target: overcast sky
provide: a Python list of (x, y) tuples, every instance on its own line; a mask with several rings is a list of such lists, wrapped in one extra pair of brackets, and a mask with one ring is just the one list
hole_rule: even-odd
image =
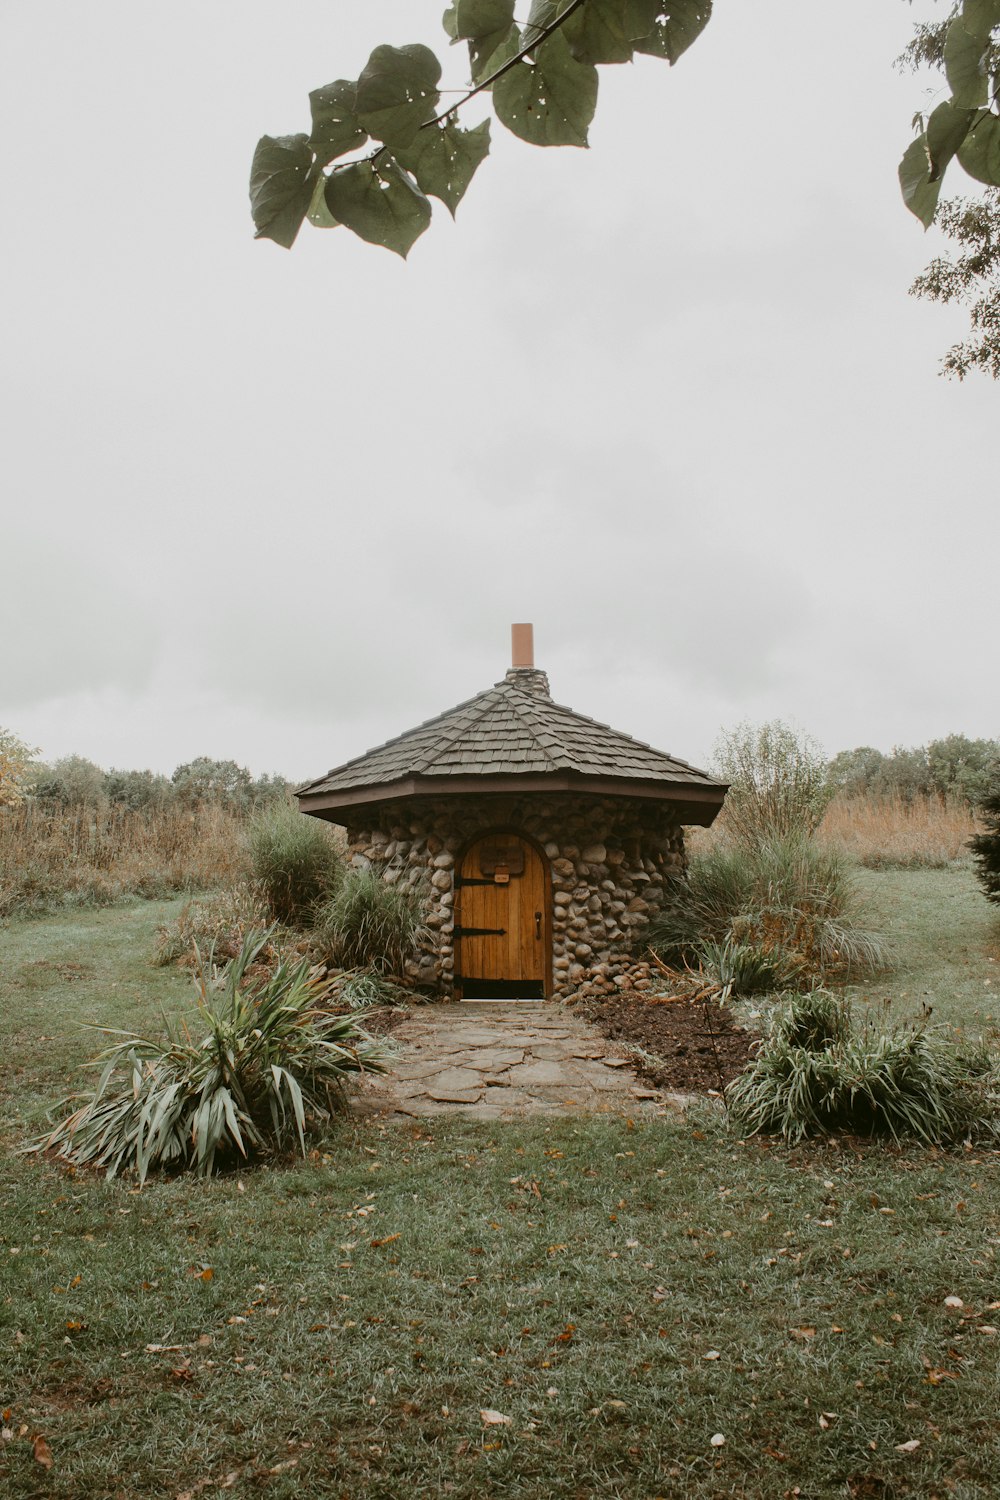
[[(673, 70), (654, 60), (604, 70), (590, 151), (531, 149), (494, 124), (494, 147), (452, 224), (442, 207), (406, 262), (343, 231), (304, 230), (292, 252), (252, 239), (245, 184), (256, 137), (308, 129), (308, 89), (358, 72), (377, 43), (439, 42), (442, 0), (92, 0), (4, 0), (0, 12), (0, 155), (7, 221), (0, 309), (4, 422), (0, 540), (0, 720), (51, 758), (75, 752), (104, 764), (165, 769), (203, 753), (304, 780), (492, 684), (508, 667), (510, 622), (529, 620), (556, 699), (696, 763), (706, 763), (720, 727), (781, 716), (814, 733), (828, 748), (921, 743), (948, 731), (1000, 736), (996, 658), (996, 386), (982, 377), (947, 382), (937, 370), (964, 317), (908, 298), (910, 280), (942, 242), (901, 208), (894, 171), (929, 83), (893, 72), (892, 62), (929, 0), (841, 0), (836, 9), (795, 0), (719, 0), (708, 31)], [(464, 82), (463, 53), (452, 50), (446, 83)]]

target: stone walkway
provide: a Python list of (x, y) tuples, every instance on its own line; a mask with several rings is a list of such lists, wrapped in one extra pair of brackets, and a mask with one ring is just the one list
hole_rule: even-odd
[(514, 1119), (530, 1114), (662, 1112), (666, 1107), (682, 1108), (686, 1098), (647, 1087), (638, 1079), (628, 1061), (575, 1011), (551, 1003), (523, 1004), (497, 1002), (485, 1004), (456, 1003), (432, 1006), (414, 1013), (390, 1035), (400, 1052), (386, 1077), (365, 1077), (355, 1097), (361, 1111), (393, 1117), (426, 1116), (458, 1111), (477, 1119)]

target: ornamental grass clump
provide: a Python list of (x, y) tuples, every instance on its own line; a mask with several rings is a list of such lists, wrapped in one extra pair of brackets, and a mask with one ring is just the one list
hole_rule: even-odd
[(302, 813), (283, 800), (257, 814), (248, 825), (247, 839), (253, 873), (274, 919), (292, 926), (308, 923), (318, 905), (331, 895), (343, 872), (342, 858), (330, 825)]
[(842, 857), (804, 837), (794, 835), (745, 844), (723, 843), (692, 859), (685, 879), (675, 882), (667, 906), (650, 921), (645, 940), (668, 963), (700, 961), (708, 943), (717, 952), (728, 947), (773, 957), (777, 977), (774, 987), (794, 985), (803, 987), (830, 978), (847, 979), (878, 971), (888, 963), (887, 947), (878, 935), (861, 927), (856, 918), (858, 902), (851, 875)]
[(728, 939), (723, 942), (704, 941), (700, 944), (697, 951), (701, 967), (716, 978), (721, 988), (720, 999), (739, 999), (783, 989), (795, 977), (796, 965), (779, 949), (768, 949), (753, 943), (741, 943)]
[(199, 1038), (185, 1025), (161, 1041), (108, 1030), (106, 1034), (121, 1037), (96, 1060), (102, 1071), (95, 1090), (34, 1149), (51, 1150), (72, 1164), (106, 1169), (108, 1178), (132, 1168), (142, 1184), (152, 1168), (185, 1168), (206, 1176), (227, 1163), (298, 1147), (305, 1154), (306, 1133), (325, 1122), (343, 1104), (346, 1080), (360, 1072), (384, 1072), (383, 1051), (351, 1017), (323, 1011), (331, 985), (305, 962), (280, 961), (270, 973), (257, 963), (271, 936), (271, 930), (249, 934), (237, 958), (219, 973), (208, 958), (199, 964), (196, 980), (198, 1010), (208, 1029)]
[(423, 905), (419, 892), (414, 887), (387, 883), (378, 872), (368, 868), (348, 870), (333, 895), (317, 912), (314, 934), (317, 950), (325, 959), (346, 969), (368, 969), (380, 974), (402, 974), (407, 960), (415, 954), (423, 932)]
[(929, 1145), (949, 1145), (970, 1138), (1000, 1140), (1000, 1077), (996, 1059), (984, 1050), (961, 1051), (940, 1031), (929, 1028), (926, 1018), (903, 1028), (885, 1028), (872, 1016), (857, 1024), (849, 1005), (821, 989), (794, 999), (779, 1010), (754, 1062), (727, 1089), (726, 1100), (733, 1122), (746, 1134), (773, 1133), (794, 1144), (811, 1135), (845, 1132), (865, 1136), (887, 1135), (895, 1140), (915, 1139)]

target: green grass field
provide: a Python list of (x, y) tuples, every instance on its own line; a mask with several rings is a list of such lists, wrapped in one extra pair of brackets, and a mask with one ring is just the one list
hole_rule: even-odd
[[(994, 1496), (1000, 1471), (1000, 1310), (998, 1153), (825, 1143), (792, 1151), (734, 1137), (710, 1107), (684, 1121), (608, 1119), (476, 1126), (455, 1115), (428, 1128), (339, 1123), (306, 1163), (293, 1161), (204, 1182), (152, 1180), (143, 1192), (16, 1154), (101, 1042), (82, 1020), (148, 1029), (189, 1004), (189, 980), (149, 964), (154, 928), (178, 903), (152, 903), (12, 926), (1, 933), (0, 1040), (7, 1063), (0, 1085), (0, 1414), (0, 1488), (6, 1497), (332, 1496), (585, 1497)], [(966, 871), (865, 874), (874, 916), (896, 943), (897, 971), (864, 993), (892, 996), (900, 1013), (930, 997), (940, 1018), (973, 1032), (989, 1026), (1000, 925)]]

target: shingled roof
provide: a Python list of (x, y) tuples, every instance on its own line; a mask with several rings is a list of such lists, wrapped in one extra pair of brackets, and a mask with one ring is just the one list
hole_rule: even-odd
[(727, 787), (701, 770), (551, 700), (545, 674), (533, 668), (511, 668), (505, 678), (487, 690), (298, 789), (301, 810), (335, 821), (351, 807), (408, 797), (459, 793), (529, 791), (575, 791), (675, 801), (684, 822), (709, 824), (721, 805)]

